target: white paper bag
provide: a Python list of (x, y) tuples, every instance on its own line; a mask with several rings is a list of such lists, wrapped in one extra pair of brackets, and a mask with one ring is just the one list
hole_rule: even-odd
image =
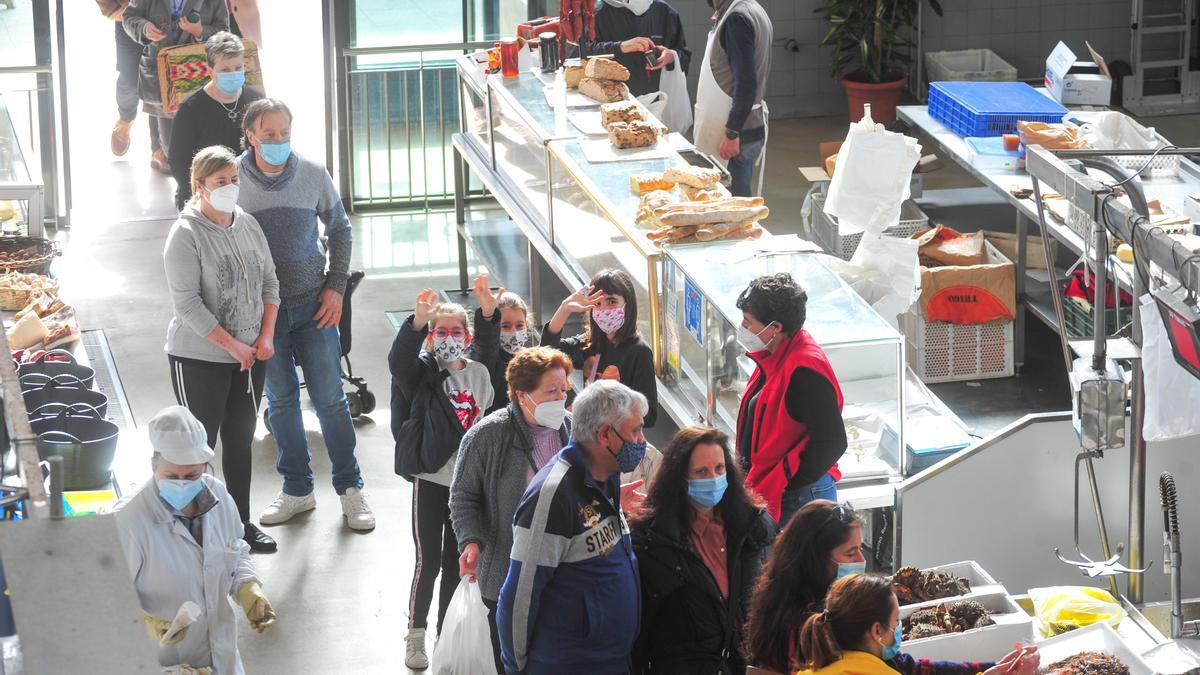
[(1196, 414), (1196, 401), (1200, 399), (1200, 379), (1195, 378), (1175, 361), (1167, 333), (1157, 306), (1150, 294), (1141, 298), (1141, 319), (1143, 335), (1142, 355), (1145, 389), (1145, 410), (1143, 432), (1146, 441), (1165, 441), (1200, 434), (1200, 415)]
[(469, 581), (469, 577), (463, 577), (448, 606), (441, 633), (431, 659), (432, 675), (477, 675), (495, 671), (487, 608), (483, 602), (478, 583)]
[(859, 228), (868, 233), (878, 233), (899, 223), (902, 202), (910, 195), (910, 177), (921, 155), (921, 147), (914, 138), (891, 132), (864, 116), (862, 120), (851, 124), (845, 140), (838, 154), (824, 209), (826, 213), (837, 217), (842, 232), (852, 232)]

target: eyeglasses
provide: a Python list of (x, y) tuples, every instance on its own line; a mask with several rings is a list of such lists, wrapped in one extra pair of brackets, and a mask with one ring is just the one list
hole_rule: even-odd
[(821, 528), (828, 524), (836, 518), (840, 522), (845, 525), (849, 525), (859, 521), (859, 515), (847, 501), (836, 505), (829, 515), (822, 524)]
[(451, 330), (447, 329), (436, 329), (432, 331), (433, 337), (445, 339), (449, 337), (460, 338), (465, 338), (466, 334), (466, 331), (462, 329), (455, 329)]

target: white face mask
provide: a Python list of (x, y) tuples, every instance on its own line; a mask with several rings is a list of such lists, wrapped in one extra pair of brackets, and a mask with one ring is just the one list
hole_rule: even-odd
[(749, 353), (757, 352), (766, 349), (766, 343), (761, 339), (761, 335), (772, 325), (770, 323), (757, 333), (744, 326), (739, 324), (737, 328), (737, 340), (746, 350)]
[(444, 364), (449, 364), (458, 362), (464, 355), (466, 348), (466, 341), (465, 337), (457, 337), (450, 336), (443, 338), (434, 337), (434, 352), (437, 359)]
[(239, 192), (239, 184), (228, 184), (209, 191), (208, 201), (211, 207), (222, 213), (229, 213), (233, 212), (238, 200)]
[(524, 328), (519, 330), (511, 332), (501, 332), (499, 340), (501, 348), (510, 355), (514, 355), (524, 348), (526, 344), (528, 336), (528, 329)]
[[(567, 413), (565, 400), (553, 400), (535, 404), (533, 411), (533, 415), (535, 420), (539, 426), (555, 429), (559, 429), (563, 423)], [(526, 393), (525, 396), (528, 399), (529, 403), (533, 403), (533, 398)]]

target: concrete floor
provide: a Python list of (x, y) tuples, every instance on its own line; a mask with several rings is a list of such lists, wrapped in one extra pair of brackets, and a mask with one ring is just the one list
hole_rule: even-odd
[[(314, 416), (306, 417), (317, 477), (318, 510), (269, 531), (280, 543), (280, 553), (254, 557), (280, 618), (273, 630), (259, 637), (242, 626), (240, 645), (248, 673), (392, 673), (401, 671), (413, 553), (410, 524), (411, 485), (392, 473), (392, 440), (389, 432), (387, 352), (392, 335), (384, 311), (410, 307), (414, 294), (423, 287), (449, 288), (457, 285), (451, 219), (444, 214), (355, 217), (355, 265), (368, 273), (355, 298), (354, 357), (356, 374), (366, 377), (381, 406), (358, 425), (358, 456), (379, 526), (372, 534), (354, 534), (343, 526), (336, 496), (325, 478), (330, 471)], [(148, 152), (142, 119), (135, 128), (134, 145), (125, 159), (113, 159), (108, 152), (108, 133), (113, 115), (89, 102), (111, 100), (111, 80), (73, 76), (70, 97), (75, 207), (68, 251), (58, 266), (68, 301), (75, 305), (86, 328), (106, 331), (136, 419), (144, 423), (161, 407), (174, 403), (162, 344), (170, 311), (160, 259), (164, 237), (174, 216), (168, 180), (146, 167)], [(765, 193), (774, 214), (797, 214), (807, 188), (796, 167), (817, 163), (816, 143), (845, 135), (845, 119), (780, 120), (772, 125)], [(267, 68), (268, 86), (295, 107), (299, 150), (316, 157), (324, 151), (320, 96), (305, 96), (305, 85), (279, 76)], [(264, 508), (279, 488), (272, 440), (261, 428), (254, 449), (253, 510)], [(1193, 117), (1154, 120), (1175, 142), (1196, 144), (1200, 126)], [(96, 20), (94, 11), (68, 14), (68, 31), (110, 39), (111, 26)], [(928, 189), (970, 186), (973, 181), (949, 162), (945, 169), (929, 177)], [(799, 224), (787, 216), (771, 220), (773, 233), (793, 232)], [(109, 72), (103, 63), (89, 62), (94, 72)], [(263, 2), (264, 15), (278, 10)], [(264, 27), (277, 26), (264, 16)]]

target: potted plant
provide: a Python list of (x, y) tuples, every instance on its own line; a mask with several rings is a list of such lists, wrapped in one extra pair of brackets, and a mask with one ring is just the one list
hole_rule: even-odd
[[(911, 35), (923, 0), (826, 0), (815, 11), (831, 23), (820, 44), (833, 47), (832, 73), (836, 77), (840, 77), (847, 94), (851, 121), (858, 121), (863, 115), (863, 104), (870, 103), (873, 120), (887, 125), (896, 119), (895, 109), (906, 83), (915, 44)], [(931, 8), (940, 16), (943, 10), (937, 0), (929, 0)]]

